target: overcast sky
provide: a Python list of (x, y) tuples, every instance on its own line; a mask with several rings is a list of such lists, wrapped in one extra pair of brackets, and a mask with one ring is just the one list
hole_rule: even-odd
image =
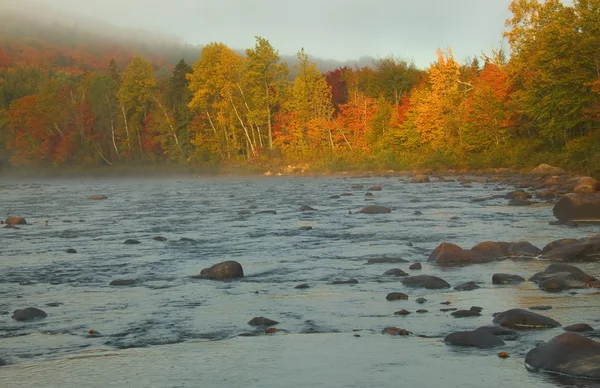
[(435, 52), (438, 47), (452, 47), (456, 59), (461, 62), (472, 56), (501, 45), (505, 19), (511, 15), (508, 10), (509, 0), (258, 0), (36, 0), (41, 3), (105, 20), (117, 25), (142, 28), (178, 36), (191, 44), (204, 44), (215, 41), (223, 42), (232, 48), (246, 48), (254, 45), (254, 35), (264, 36), (282, 54), (294, 54), (302, 47), (312, 56), (342, 60), (353, 60), (365, 56), (379, 57), (390, 55), (411, 59), (420, 67), (425, 67), (435, 60)]

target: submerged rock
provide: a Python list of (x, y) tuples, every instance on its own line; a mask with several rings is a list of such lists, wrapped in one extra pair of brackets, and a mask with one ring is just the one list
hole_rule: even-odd
[(29, 308), (15, 310), (11, 318), (17, 321), (30, 321), (38, 319), (47, 318), (47, 313), (40, 309), (33, 307), (27, 307)]
[(561, 326), (561, 324), (551, 318), (529, 311), (521, 309), (511, 309), (497, 314), (493, 319), (493, 323), (506, 327), (523, 328), (552, 328)]
[(105, 195), (91, 195), (87, 197), (89, 198), (87, 199), (92, 200), (103, 200), (107, 199), (107, 196)]
[(380, 214), (391, 213), (391, 208), (383, 206), (377, 205), (367, 205), (360, 210), (360, 213), (367, 214)]
[(398, 268), (392, 268), (383, 273), (383, 276), (397, 276), (395, 277), (404, 276), (408, 276), (408, 274), (402, 270)]
[(538, 346), (527, 353), (525, 360), (526, 366), (531, 369), (563, 374), (571, 376), (596, 379), (600, 378), (600, 343), (578, 334), (569, 332), (560, 335), (545, 343)]
[(303, 212), (314, 211), (318, 210), (314, 208), (313, 208), (310, 206), (306, 205), (302, 205), (299, 210)]
[(132, 239), (128, 239), (124, 241), (124, 244), (129, 245), (141, 244), (142, 243), (138, 240)]
[(161, 242), (163, 242), (167, 241), (167, 238), (166, 238), (162, 236), (155, 236), (154, 235), (153, 240)]
[(538, 286), (540, 290), (548, 292), (561, 292), (565, 290), (574, 289), (578, 289), (585, 288), (586, 284), (580, 281), (576, 280), (570, 279), (570, 274), (566, 273), (567, 277), (556, 277), (549, 279), (540, 282)]
[(260, 316), (262, 317), (256, 317), (252, 319), (248, 322), (248, 325), (255, 326), (270, 326), (277, 325), (279, 322)]
[(501, 338), (482, 328), (471, 331), (465, 331), (452, 333), (445, 337), (444, 341), (446, 344), (458, 346), (475, 347), (483, 349), (487, 349), (499, 346), (505, 345), (505, 342)]
[(406, 286), (410, 287), (414, 287), (430, 289), (441, 289), (450, 288), (450, 284), (441, 278), (429, 275), (419, 275), (413, 276), (406, 277), (402, 279), (402, 283)]
[(382, 191), (382, 188), (383, 187), (375, 185), (377, 186), (372, 186), (367, 189), (369, 191)]
[(118, 280), (114, 280), (109, 283), (110, 286), (129, 286), (133, 285), (137, 283), (137, 281), (133, 279), (116, 279)]
[(66, 250), (66, 253), (72, 254), (76, 254), (77, 252), (78, 251), (72, 248), (70, 248)]
[(351, 284), (357, 284), (359, 283), (358, 280), (351, 278), (352, 279), (344, 280), (335, 280), (331, 282), (332, 285), (336, 285)]
[(506, 243), (502, 243), (491, 241), (485, 241), (477, 244), (473, 247), (471, 249), (472, 254), (484, 260), (482, 261), (489, 261), (497, 259), (504, 257), (508, 255), (508, 247)]
[(525, 279), (518, 275), (505, 274), (501, 273), (496, 273), (498, 274), (493, 274), (492, 279), (492, 283), (498, 285), (518, 284), (526, 281), (525, 280)]
[(236, 261), (227, 261), (218, 263), (208, 268), (202, 269), (200, 274), (192, 277), (201, 278), (215, 280), (226, 280), (236, 278), (242, 278), (244, 274), (241, 264)]

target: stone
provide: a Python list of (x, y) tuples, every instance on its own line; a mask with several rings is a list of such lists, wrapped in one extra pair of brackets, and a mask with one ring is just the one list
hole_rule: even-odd
[(88, 198), (90, 200), (103, 200), (107, 199), (107, 196), (105, 195), (89, 195)]
[(310, 285), (305, 283), (297, 285), (293, 288), (298, 289), (306, 289), (310, 288)]
[(406, 300), (408, 299), (408, 295), (405, 294), (400, 292), (392, 292), (387, 295), (386, 298), (389, 301), (402, 300)]
[(463, 283), (456, 286), (453, 288), (457, 291), (468, 291), (477, 289), (481, 288), (478, 284), (472, 281), (468, 281), (470, 282)]
[(398, 257), (394, 257), (396, 258), (374, 258), (368, 259), (367, 264), (374, 264), (393, 263), (407, 263), (408, 261)]
[(237, 278), (242, 278), (244, 274), (241, 264), (236, 261), (227, 261), (218, 263), (208, 268), (202, 269), (200, 274), (192, 277), (207, 279), (216, 280), (227, 280)]
[(25, 218), (21, 217), (9, 217), (5, 220), (5, 224), (10, 225), (23, 225), (27, 224)]
[(527, 353), (525, 359), (525, 363), (528, 369), (545, 371), (582, 378), (587, 378), (596, 379), (600, 378), (600, 343), (576, 333), (568, 332), (558, 336), (547, 342), (538, 346)]
[(132, 239), (128, 239), (124, 241), (124, 244), (129, 245), (141, 244), (142, 243), (138, 240)]
[(421, 263), (415, 263), (409, 266), (410, 271), (411, 270), (421, 270), (422, 268), (422, 267)]
[(524, 278), (518, 275), (507, 274), (501, 273), (497, 273), (492, 275), (492, 283), (496, 285), (509, 285), (518, 284), (526, 281)]
[(153, 240), (161, 242), (163, 242), (167, 241), (167, 238), (166, 238), (162, 236), (155, 236), (154, 235)]
[(554, 249), (561, 248), (567, 244), (568, 244), (579, 241), (580, 240), (567, 238), (565, 239), (561, 239), (552, 241), (542, 248), (542, 254), (548, 253), (550, 251)]
[(422, 304), (428, 301), (426, 300), (428, 299), (426, 299), (422, 297), (418, 298), (414, 301), (417, 303)]
[(435, 249), (430, 255), (427, 261), (431, 262), (435, 262), (437, 264), (463, 264), (470, 263), (472, 256), (470, 252), (464, 250), (457, 245), (450, 243), (444, 243), (439, 244)]
[(72, 248), (70, 248), (66, 250), (66, 253), (72, 254), (76, 254), (77, 252), (78, 251)]
[(402, 309), (402, 310), (394, 312), (394, 315), (403, 315), (401, 316), (409, 315), (410, 313), (410, 312), (404, 309)]
[(452, 316), (456, 318), (473, 317), (481, 316), (480, 310), (476, 308), (472, 308), (468, 310), (458, 310), (451, 313)]
[(569, 221), (594, 220), (600, 220), (600, 193), (573, 193), (567, 194), (560, 198), (559, 200), (553, 208), (553, 214), (560, 222), (565, 223)]
[(541, 175), (561, 175), (565, 173), (563, 169), (549, 165), (550, 164), (541, 164), (539, 165), (531, 171), (532, 174)]
[(332, 285), (336, 285), (353, 284), (357, 284), (359, 283), (358, 280), (351, 278), (352, 279), (342, 280), (335, 280), (331, 282)]
[(470, 347), (476, 347), (482, 349), (487, 349), (499, 346), (505, 345), (505, 342), (499, 337), (482, 328), (471, 331), (464, 331), (452, 333), (448, 335), (444, 338), (444, 342), (450, 345)]
[(519, 328), (552, 328), (562, 326), (558, 322), (548, 317), (533, 312), (521, 309), (512, 309), (496, 314), (492, 322), (501, 326)]
[(571, 332), (583, 332), (594, 331), (594, 328), (592, 327), (588, 324), (582, 323), (578, 323), (580, 324), (575, 324), (564, 327), (563, 326), (563, 330)]
[(515, 242), (510, 244), (508, 248), (508, 255), (511, 257), (535, 257), (541, 254), (541, 250), (530, 243), (526, 241), (521, 241), (519, 242)]
[(252, 319), (248, 322), (248, 325), (255, 326), (270, 326), (277, 325), (279, 322), (260, 316), (262, 317), (256, 317)]
[(382, 214), (391, 213), (391, 208), (383, 206), (377, 205), (368, 205), (364, 207), (358, 212), (365, 214)]
[(377, 186), (371, 186), (369, 189), (368, 187), (368, 191), (382, 191), (382, 188), (383, 187), (375, 185)]
[(114, 280), (109, 283), (110, 286), (129, 286), (134, 285), (138, 282), (136, 280), (130, 279), (116, 279), (118, 280)]
[(382, 334), (392, 335), (396, 336), (398, 335), (403, 336), (407, 336), (411, 333), (405, 329), (400, 329), (396, 327), (387, 327), (382, 330)]
[(441, 278), (429, 275), (419, 275), (415, 276), (404, 277), (401, 282), (406, 286), (410, 287), (432, 289), (443, 289), (450, 288), (450, 284)]
[(313, 208), (310, 206), (306, 205), (302, 205), (299, 210), (303, 212), (315, 211), (318, 209)]
[(579, 268), (570, 264), (560, 263), (552, 263), (542, 272), (538, 272), (528, 279), (528, 280), (538, 284), (550, 279), (556, 278), (579, 281), (584, 283), (588, 283), (597, 280), (594, 276), (589, 275)]
[(383, 276), (397, 276), (395, 277), (402, 276), (408, 276), (408, 274), (402, 270), (398, 268), (393, 268), (388, 270), (383, 273)]
[(592, 262), (600, 260), (600, 235), (593, 236), (572, 242), (564, 243), (561, 247), (552, 249), (541, 256), (542, 259), (555, 261), (572, 262)]
[(428, 310), (424, 309), (420, 309), (416, 310), (416, 313), (422, 314), (423, 313), (428, 313)]
[(31, 321), (39, 319), (46, 318), (47, 317), (47, 313), (40, 309), (33, 307), (26, 307), (28, 308), (15, 310), (11, 318), (17, 321)]

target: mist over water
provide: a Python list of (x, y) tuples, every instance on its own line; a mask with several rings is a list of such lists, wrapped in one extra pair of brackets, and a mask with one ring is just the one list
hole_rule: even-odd
[[(469, 189), (454, 181), (412, 185), (397, 177), (269, 178), (223, 178), (8, 180), (0, 181), (0, 216), (23, 216), (29, 222), (19, 230), (0, 228), (0, 356), (12, 365), (0, 367), (0, 381), (9, 381), (11, 386), (157, 386), (314, 387), (419, 386), (475, 387), (500, 382), (507, 386), (534, 387), (581, 385), (587, 382), (559, 381), (548, 375), (525, 371), (524, 355), (537, 344), (561, 333), (561, 328), (527, 332), (501, 349), (486, 351), (445, 346), (441, 339), (452, 331), (467, 330), (491, 323), (493, 312), (536, 305), (553, 305), (553, 309), (544, 313), (565, 325), (583, 322), (598, 326), (599, 293), (589, 288), (575, 295), (543, 293), (530, 281), (517, 286), (492, 286), (490, 277), (497, 272), (518, 274), (526, 278), (546, 267), (546, 262), (514, 260), (457, 268), (441, 268), (423, 262), (439, 242), (452, 242), (466, 248), (485, 240), (528, 241), (539, 247), (557, 238), (582, 238), (598, 232), (595, 226), (573, 228), (550, 226), (551, 206), (508, 207), (503, 199), (471, 204), (470, 199), (496, 194), (497, 183), (473, 183)], [(400, 284), (400, 278), (380, 276), (394, 266), (414, 274), (432, 274), (447, 280), (452, 286), (469, 281), (482, 282), (481, 289), (470, 291), (409, 289)], [(238, 260), (247, 276), (240, 281), (220, 282), (190, 278), (204, 268), (223, 260)], [(483, 307), (482, 317), (458, 319), (439, 311), (447, 300), (456, 308)], [(24, 323), (9, 318), (14, 310), (31, 306), (48, 312), (46, 319)], [(280, 333), (268, 336), (246, 323), (256, 315), (278, 320)], [(409, 263), (366, 265), (368, 258), (397, 257), (424, 264), (422, 271), (408, 271)], [(374, 215), (355, 214), (367, 203), (392, 207), (392, 214)], [(380, 334), (386, 325), (408, 329), (413, 336), (394, 338)], [(388, 302), (384, 297), (395, 290), (410, 295), (407, 301)], [(130, 287), (108, 286), (115, 279), (136, 279), (138, 284)], [(384, 190), (373, 193), (373, 202), (364, 202), (367, 187), (380, 184)], [(596, 264), (577, 265), (592, 275), (600, 275)], [(332, 280), (358, 279), (357, 285), (331, 285)], [(86, 199), (89, 194), (104, 194), (109, 198), (98, 202)], [(506, 350), (512, 357), (503, 361), (496, 356), (498, 350)], [(414, 313), (404, 317), (394, 316), (394, 312), (404, 308)], [(304, 203), (318, 210), (311, 212), (298, 211)], [(300, 282), (311, 285), (307, 290), (293, 289)], [(413, 300), (424, 296), (429, 302), (419, 305)], [(124, 245), (126, 239), (140, 240), (140, 244)], [(275, 210), (278, 214), (254, 214), (264, 210)], [(414, 314), (417, 308), (426, 308), (430, 313)], [(165, 236), (166, 242), (152, 240), (154, 236)], [(239, 215), (239, 210), (250, 210), (253, 214)], [(101, 335), (88, 335), (91, 328)], [(347, 192), (353, 195), (330, 198)]]

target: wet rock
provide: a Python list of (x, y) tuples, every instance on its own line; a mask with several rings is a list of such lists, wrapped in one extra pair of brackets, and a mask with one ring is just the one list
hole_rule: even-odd
[(478, 308), (472, 308), (468, 310), (458, 310), (451, 313), (452, 316), (456, 318), (473, 317), (481, 316), (481, 310)]
[(0, 358), (0, 366), (6, 366), (7, 364), (7, 363), (4, 359)]
[(471, 253), (454, 244), (444, 242), (439, 245), (431, 254), (428, 259), (429, 262), (434, 262), (437, 264), (466, 264), (471, 262)]
[(306, 231), (311, 230), (314, 228), (311, 226), (301, 226), (297, 229), (299, 230)]
[(109, 283), (110, 286), (129, 286), (134, 285), (138, 282), (136, 280), (132, 279), (116, 279), (118, 280), (114, 280)]
[(575, 280), (570, 279), (570, 274), (566, 278), (556, 277), (542, 281), (538, 284), (539, 289), (546, 292), (550, 292), (555, 293), (560, 292), (571, 289), (578, 289), (585, 288), (586, 284), (582, 282)]
[(584, 378), (600, 378), (600, 343), (575, 333), (568, 332), (560, 335), (554, 338), (548, 342), (540, 345), (528, 352), (525, 359), (525, 363), (528, 368), (535, 370), (541, 370)]
[(347, 192), (346, 192), (341, 194), (340, 193), (340, 197), (354, 196), (352, 195), (354, 194)]
[(262, 210), (264, 211), (259, 211), (254, 214), (258, 215), (274, 215), (278, 213), (274, 210)]
[(406, 286), (411, 287), (431, 289), (441, 289), (450, 288), (450, 284), (441, 278), (429, 275), (418, 275), (416, 276), (412, 276), (406, 277), (402, 279), (402, 283)]
[(336, 285), (353, 284), (357, 284), (359, 283), (358, 280), (351, 278), (352, 279), (344, 280), (335, 280), (331, 282), (332, 285)]
[(62, 305), (62, 303), (58, 302), (49, 302), (51, 303), (47, 303), (46, 306), (51, 307), (58, 307)]
[(401, 315), (403, 316), (411, 314), (410, 312), (404, 309), (402, 309), (402, 310), (394, 312), (394, 315)]
[(225, 280), (237, 278), (242, 278), (244, 274), (241, 264), (236, 261), (227, 261), (218, 263), (208, 268), (202, 269), (200, 274), (192, 277), (201, 278), (215, 280)]
[(542, 255), (542, 259), (558, 261), (575, 262), (591, 262), (600, 260), (600, 235), (596, 235), (591, 237), (567, 243), (564, 243), (562, 247), (553, 249)]
[(505, 342), (499, 337), (482, 328), (471, 331), (465, 331), (452, 333), (445, 337), (444, 341), (446, 344), (458, 346), (475, 347), (482, 349), (487, 349), (499, 346), (505, 345)]
[(533, 169), (531, 173), (533, 174), (540, 175), (561, 175), (565, 173), (563, 169), (549, 165), (550, 164), (540, 164), (540, 165)]
[(91, 195), (87, 197), (89, 198), (87, 199), (92, 200), (103, 200), (107, 199), (107, 196), (103, 195)]
[(507, 256), (508, 252), (504, 245), (498, 242), (490, 241), (485, 241), (477, 244), (471, 248), (471, 252), (475, 255), (482, 258), (486, 261), (490, 261)]
[(414, 301), (417, 303), (422, 304), (428, 301), (427, 300), (427, 299), (421, 297), (419, 298), (418, 298)]
[(372, 259), (368, 259), (367, 264), (373, 264), (392, 263), (407, 263), (408, 261), (401, 258), (370, 258)]
[(316, 211), (316, 209), (311, 207), (311, 206), (306, 205), (302, 205), (299, 210), (303, 212), (314, 211)]
[(305, 283), (297, 285), (293, 288), (298, 289), (306, 289), (310, 288), (310, 285)]
[(501, 273), (497, 273), (492, 275), (492, 283), (498, 285), (511, 285), (518, 284), (526, 281), (525, 280), (525, 279), (518, 275), (507, 274)]
[(410, 179), (409, 183), (423, 183), (430, 182), (430, 180), (429, 176), (421, 174), (417, 175), (416, 175)]
[(197, 241), (191, 238), (185, 237), (183, 237), (178, 240), (181, 242), (195, 242)]
[(331, 199), (340, 199), (340, 196), (338, 195), (332, 195), (328, 198)]
[(76, 254), (77, 252), (78, 251), (72, 248), (70, 248), (66, 250), (66, 253), (72, 254)]
[(253, 213), (249, 210), (245, 209), (241, 210), (240, 210), (236, 213), (239, 215), (250, 215)]
[(424, 214), (420, 211), (416, 211), (412, 214), (418, 216), (420, 216)]
[(563, 239), (555, 240), (549, 243), (545, 246), (544, 246), (542, 250), (542, 254), (544, 254), (554, 249), (561, 248), (567, 244), (573, 243), (578, 241), (580, 240), (574, 239), (570, 239), (566, 238), (568, 239)]
[(27, 224), (25, 218), (21, 217), (9, 217), (5, 220), (5, 224), (10, 225), (23, 225)]
[(493, 320), (493, 323), (506, 327), (523, 328), (552, 328), (562, 326), (558, 322), (548, 317), (529, 311), (521, 309), (512, 309), (496, 314)]
[(373, 197), (373, 193), (369, 192), (368, 192), (363, 196), (368, 197)]
[(397, 276), (395, 277), (402, 276), (408, 276), (408, 274), (402, 270), (398, 268), (393, 268), (388, 270), (383, 273), (383, 276)]
[(411, 270), (421, 270), (422, 268), (422, 267), (421, 263), (415, 263), (409, 266), (410, 271)]
[(528, 308), (531, 310), (544, 311), (551, 310), (552, 308), (552, 306), (532, 306)]
[(33, 307), (27, 307), (29, 308), (15, 310), (11, 318), (17, 321), (31, 321), (39, 319), (46, 318), (47, 317), (47, 313), (40, 309)]
[(455, 308), (444, 308), (439, 310), (442, 312), (456, 311), (459, 309)]
[(563, 328), (565, 331), (572, 332), (583, 332), (594, 331), (594, 328), (592, 327), (588, 324), (582, 323), (578, 323), (580, 324), (575, 324), (567, 326)]
[(351, 188), (356, 190), (361, 189), (365, 188), (363, 184), (352, 184)]
[(569, 221), (581, 221), (600, 220), (600, 193), (579, 194), (573, 193), (563, 195), (553, 208), (553, 214), (559, 221), (565, 223)]
[(535, 283), (541, 283), (547, 280), (555, 278), (566, 280), (573, 280), (588, 283), (597, 280), (596, 278), (585, 273), (584, 271), (577, 267), (572, 265), (561, 263), (552, 263), (542, 272), (538, 272), (528, 279)]
[(453, 288), (457, 291), (468, 291), (477, 289), (481, 288), (478, 284), (472, 281), (468, 281), (470, 282), (463, 283), (456, 286)]
[(518, 190), (509, 193), (504, 196), (505, 199), (514, 200), (521, 200), (523, 201), (532, 198), (532, 194), (530, 192), (526, 192), (522, 190)]
[(142, 243), (138, 240), (132, 239), (128, 239), (124, 241), (124, 244), (129, 245), (141, 244)]
[(398, 335), (403, 336), (407, 336), (411, 333), (405, 329), (400, 329), (396, 327), (387, 327), (382, 330), (382, 334), (390, 335), (394, 335), (394, 336)]
[(530, 243), (525, 241), (521, 241), (519, 242), (515, 242), (510, 244), (508, 248), (508, 255), (512, 257), (535, 257), (541, 254), (541, 250)]
[(392, 292), (387, 295), (386, 298), (389, 301), (402, 300), (406, 300), (408, 299), (408, 295), (405, 294), (400, 292)]
[(427, 313), (428, 313), (428, 310), (424, 309), (419, 309), (415, 312), (420, 314)]
[(252, 319), (248, 322), (248, 325), (255, 326), (270, 326), (277, 325), (279, 322), (260, 316), (262, 317), (256, 317)]
[(155, 236), (154, 235), (153, 240), (161, 242), (163, 242), (167, 241), (167, 238), (166, 238), (162, 236)]
[(375, 185), (377, 186), (372, 186), (368, 188), (368, 191), (382, 191), (382, 188), (383, 187)]
[(391, 213), (391, 208), (383, 206), (377, 205), (367, 205), (360, 210), (360, 213), (367, 214), (380, 214)]

